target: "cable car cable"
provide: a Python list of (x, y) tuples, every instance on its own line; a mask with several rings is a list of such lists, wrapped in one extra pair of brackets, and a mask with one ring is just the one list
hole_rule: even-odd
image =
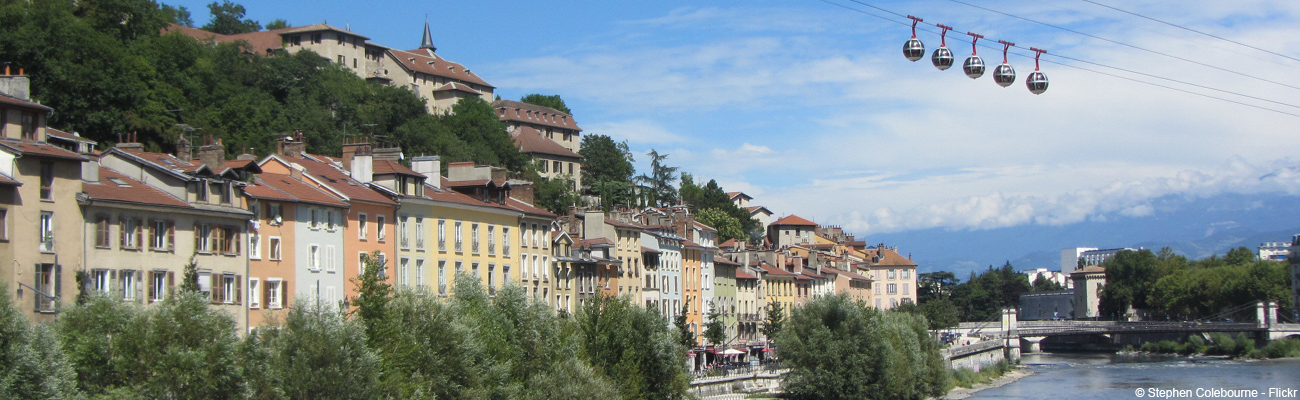
[[(1119, 45), (1175, 59), (1234, 74), (1294, 89), (1300, 90), (1300, 87), (1295, 86), (1227, 69), (1181, 57), (1124, 43), (1071, 29), (1003, 12), (972, 4), (957, 0), (949, 0), (949, 1), (1014, 18), (1081, 35)], [(858, 2), (857, 0), (850, 1)]]
[(1102, 7), (1111, 9), (1120, 12), (1156, 22), (1199, 34), (1249, 48), (1295, 61), (1300, 61), (1299, 59), (1272, 51), (1247, 44), (1186, 27), (1132, 12), (1121, 9), (1108, 5), (1089, 0), (1080, 0), (1092, 4)]

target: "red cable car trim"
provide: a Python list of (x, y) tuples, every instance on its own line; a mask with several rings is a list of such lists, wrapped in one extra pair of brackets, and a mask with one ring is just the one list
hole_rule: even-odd
[(912, 24), (912, 38), (916, 38), (916, 27), (918, 22), (922, 22), (924, 20), (923, 19), (909, 15), (906, 17), (910, 19), (913, 21)]
[(978, 34), (976, 34), (972, 32), (967, 32), (968, 35), (972, 36), (972, 55), (975, 56), (977, 55), (977, 51), (976, 42), (977, 42), (979, 38), (983, 38), (985, 36)]
[(1016, 44), (1002, 40), (997, 41), (1002, 44), (1004, 44), (1004, 59), (1003, 64), (1007, 64), (1008, 63), (1007, 56), (1007, 52), (1010, 46), (1014, 46)]

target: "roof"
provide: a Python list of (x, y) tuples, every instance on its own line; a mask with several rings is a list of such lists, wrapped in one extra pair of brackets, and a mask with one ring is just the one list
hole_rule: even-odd
[(770, 224), (776, 226), (776, 225), (795, 226), (817, 226), (817, 224), (813, 222), (798, 216), (794, 215), (789, 215), (778, 220)]
[(287, 175), (275, 174), (261, 174), (254, 180), (255, 184), (245, 188), (245, 192), (251, 197), (276, 200), (302, 202), (341, 208), (347, 208), (348, 204), (338, 198), (302, 181)]
[(106, 167), (99, 167), (99, 180), (95, 182), (82, 182), (82, 190), (90, 199), (98, 201), (108, 201), (181, 208), (194, 208), (183, 200)]
[(551, 218), (555, 217), (556, 215), (547, 210), (514, 198), (507, 198), (507, 205), (520, 211), (530, 214), (539, 215)]
[(717, 232), (717, 230), (709, 226), (704, 224), (697, 221), (693, 221), (695, 227), (704, 231)]
[(304, 167), (306, 173), (316, 179), (320, 183), (325, 185), (345, 196), (350, 200), (357, 200), (394, 206), (396, 202), (348, 176), (330, 164), (318, 161), (315, 155), (311, 158), (297, 158), (283, 161), (296, 163)]
[(713, 260), (715, 264), (723, 264), (736, 266), (740, 266), (741, 264), (737, 262), (731, 260), (724, 257), (715, 256)]
[(869, 256), (876, 256), (880, 257), (877, 262), (871, 263), (875, 266), (910, 266), (914, 267), (918, 265), (914, 262), (900, 255), (893, 249), (886, 248), (882, 251), (877, 247), (874, 252), (872, 248), (867, 248), (866, 250)]
[(210, 41), (218, 43), (230, 43), (241, 41), (248, 43), (251, 48), (261, 54), (268, 50), (283, 48), (283, 42), (282, 33), (307, 28), (305, 27), (295, 27), (230, 35), (225, 35), (175, 24), (170, 24), (162, 29), (166, 32), (175, 32), (203, 41)]
[(515, 212), (533, 212), (541, 209), (531, 210), (525, 210), (524, 207), (528, 204), (517, 201), (510, 205), (506, 205), (484, 201), (469, 195), (451, 189), (445, 182), (446, 182), (444, 177), (444, 184), (442, 187), (436, 187), (426, 182), (423, 193), (425, 199), (442, 202), (459, 204)]
[(633, 229), (645, 229), (646, 227), (640, 224), (624, 222), (613, 219), (604, 219), (604, 223), (618, 227)]
[(853, 272), (841, 270), (831, 267), (823, 267), (822, 270), (827, 272), (834, 273), (839, 275), (844, 276), (852, 280), (865, 281), (869, 282), (871, 279), (867, 277)]
[(606, 238), (600, 238), (577, 240), (577, 246), (583, 248), (594, 246), (615, 246), (615, 243)]
[(768, 209), (764, 206), (751, 206), (747, 208), (751, 215), (752, 215), (756, 214), (760, 212), (765, 212), (769, 215), (770, 215), (774, 214)]
[(742, 269), (738, 269), (736, 272), (736, 279), (757, 279), (757, 276), (754, 275), (749, 273)]
[(12, 138), (0, 139), (0, 145), (17, 153), (26, 156), (34, 156), (65, 159), (79, 161), (86, 161), (86, 158), (78, 154), (48, 143), (42, 142), (38, 142)]
[(737, 246), (738, 244), (736, 240), (734, 239), (728, 239), (720, 244), (719, 247), (724, 248), (733, 248)]
[(221, 167), (221, 172), (231, 169), (246, 169), (259, 174), (263, 172), (255, 160), (226, 160)]
[(729, 199), (734, 200), (739, 197), (742, 197), (747, 199), (752, 200), (753, 198), (742, 192), (736, 191), (738, 192), (728, 192), (726, 193), (729, 198)]
[(373, 174), (377, 175), (386, 174), (395, 174), (419, 177), (425, 177), (424, 175), (410, 168), (405, 166), (398, 162), (389, 160), (373, 160), (372, 162)]
[(0, 104), (4, 104), (14, 106), (51, 112), (54, 109), (31, 101), (21, 99), (0, 93)]
[(543, 137), (541, 133), (532, 127), (524, 125), (515, 129), (510, 133), (514, 142), (520, 149), (520, 153), (528, 153), (543, 154), (580, 159), (583, 157), (579, 154), (574, 152), (552, 140)]
[(22, 186), (22, 182), (21, 182), (10, 176), (0, 171), (0, 185), (9, 186)]
[(97, 142), (84, 137), (82, 137), (75, 133), (70, 133), (52, 128), (47, 128), (47, 137), (52, 137), (65, 140), (84, 143), (97, 144)]
[(347, 30), (342, 29), (323, 23), (317, 23), (319, 24), (308, 25), (300, 27), (292, 27), (274, 31), (281, 35), (297, 33), (301, 33), (321, 31), (334, 31), (358, 37), (364, 40), (369, 40), (370, 38), (366, 36), (357, 34)]
[(1090, 265), (1075, 271), (1071, 274), (1086, 273), (1095, 273), (1099, 272), (1103, 273), (1107, 270), (1100, 266), (1094, 265)]
[(498, 117), (505, 121), (515, 121), (524, 123), (541, 125), (577, 131), (582, 131), (572, 116), (558, 110), (548, 107), (510, 100), (497, 100), (492, 102), (492, 107), (498, 110)]
[(759, 263), (757, 266), (765, 272), (769, 276), (794, 276), (794, 274), (789, 272), (769, 265), (765, 263)]
[(484, 93), (465, 84), (458, 82), (450, 82), (437, 87), (431, 91), (433, 92), (456, 91), (477, 95), (481, 95)]
[(642, 253), (658, 254), (661, 253), (660, 251), (655, 249), (643, 246), (642, 247), (641, 249)]
[(393, 49), (388, 51), (406, 70), (421, 73), (453, 79), (485, 86), (489, 88), (493, 87), (461, 64), (443, 59), (435, 54), (424, 49), (408, 50), (397, 50)]
[(198, 171), (204, 169), (203, 165), (195, 162), (182, 160), (171, 154), (148, 152), (141, 150), (115, 147), (109, 150), (119, 152), (136, 158), (177, 174), (190, 174)]

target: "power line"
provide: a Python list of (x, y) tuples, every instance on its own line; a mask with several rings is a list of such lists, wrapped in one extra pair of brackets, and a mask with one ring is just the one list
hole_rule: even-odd
[(1171, 58), (1238, 75), (1294, 89), (1300, 90), (1300, 87), (1295, 86), (1247, 74), (1173, 55), (1113, 40), (1071, 29), (999, 11), (957, 0), (948, 0), (956, 3), (1018, 19), (1085, 36), (1099, 40)]
[(1300, 61), (1299, 59), (1272, 51), (1247, 44), (1186, 27), (1180, 25), (1149, 17), (1090, 0), (1080, 0), (1085, 2), (1124, 13), (1170, 26), (1192, 32), (1231, 43), (1295, 61)]
[[(1094, 73), (1203, 97), (1300, 118), (1300, 114), (1291, 113), (1244, 102), (1206, 94), (1119, 75), (1048, 60), (1043, 60), (1043, 62)], [(1153, 78), (1213, 91), (1294, 108), (1300, 108), (1300, 106), (1245, 94), (1160, 76), (1056, 54), (1048, 54), (1050, 56), (1147, 77)], [(818, 0), (823, 2), (890, 22), (909, 27), (909, 23), (889, 18), (828, 0)], [(851, 1), (889, 14), (907, 18), (904, 15), (856, 0)], [(1032, 56), (1011, 52), (1010, 55), (1027, 58), (1032, 58)], [(1000, 50), (993, 46), (979, 44), (978, 46), (994, 50)], [(922, 30), (931, 33), (938, 33), (931, 30), (922, 28)], [(959, 38), (953, 38), (959, 42), (967, 42)], [(924, 24), (934, 26), (932, 23), (920, 22)], [(1013, 46), (1022, 50), (1022, 46)]]

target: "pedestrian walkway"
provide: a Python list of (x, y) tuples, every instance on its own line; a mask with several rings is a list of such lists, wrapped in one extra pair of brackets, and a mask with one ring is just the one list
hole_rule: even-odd
[(712, 396), (704, 397), (703, 400), (740, 400), (745, 399), (750, 395), (739, 393), (732, 393), (734, 394), (729, 394)]

